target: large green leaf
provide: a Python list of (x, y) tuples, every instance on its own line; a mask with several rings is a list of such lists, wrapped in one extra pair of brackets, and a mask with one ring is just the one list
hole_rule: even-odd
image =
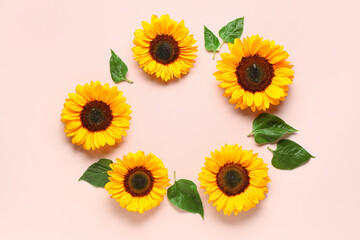
[(126, 81), (130, 83), (132, 83), (134, 82), (126, 78), (126, 75), (128, 71), (128, 67), (127, 66), (115, 52), (111, 49), (111, 54), (112, 54), (109, 62), (110, 64), (110, 71), (112, 79), (115, 83), (119, 83), (123, 81)]
[(114, 162), (108, 159), (100, 159), (99, 161), (91, 165), (84, 173), (80, 178), (79, 181), (83, 180), (87, 182), (96, 187), (101, 187), (103, 188), (109, 181), (109, 176), (106, 171), (112, 170), (111, 169), (109, 165)]
[(230, 43), (234, 43), (234, 41), (236, 38), (240, 38), (243, 32), (244, 17), (233, 20), (220, 29), (219, 34), (222, 39), (226, 42)]
[(214, 35), (212, 31), (210, 31), (205, 25), (204, 27), (204, 33), (205, 47), (208, 51), (215, 52), (217, 51), (220, 45), (219, 39)]
[(202, 202), (196, 186), (192, 181), (185, 179), (181, 179), (177, 181), (175, 181), (175, 182), (172, 186), (168, 188), (167, 192), (167, 196), (170, 202), (175, 206), (186, 211), (193, 213), (197, 213), (201, 215), (203, 219), (204, 217), (204, 212)]
[(254, 134), (255, 142), (259, 144), (270, 143), (274, 142), (282, 137), (284, 134), (289, 133), (293, 133), (299, 131), (287, 124), (280, 118), (274, 115), (267, 113), (261, 113), (253, 122), (253, 129), (251, 133), (247, 136), (253, 136)]
[(298, 144), (290, 140), (284, 139), (278, 142), (276, 150), (271, 150), (269, 147), (269, 150), (273, 152), (272, 164), (275, 168), (285, 170), (291, 170), (296, 168), (304, 164), (310, 160), (310, 158), (314, 158), (314, 157)]

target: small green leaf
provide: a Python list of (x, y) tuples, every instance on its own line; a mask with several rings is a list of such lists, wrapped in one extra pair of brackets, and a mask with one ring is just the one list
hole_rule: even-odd
[(296, 168), (304, 164), (310, 160), (310, 158), (315, 158), (302, 147), (298, 144), (290, 140), (284, 139), (278, 142), (276, 150), (272, 150), (268, 148), (273, 153), (272, 164), (275, 168), (285, 170), (291, 170)]
[(220, 45), (219, 39), (214, 35), (212, 31), (210, 31), (205, 25), (204, 27), (204, 31), (205, 47), (208, 51), (215, 52), (217, 51)]
[(255, 142), (259, 144), (270, 143), (271, 143), (277, 140), (282, 137), (285, 133), (293, 133), (298, 131), (289, 125), (285, 123), (282, 119), (274, 115), (267, 113), (261, 113), (253, 122), (253, 129), (251, 133), (247, 136), (253, 136), (254, 134)]
[(222, 39), (226, 42), (230, 43), (234, 43), (234, 41), (236, 38), (240, 38), (243, 32), (244, 17), (233, 20), (226, 25), (220, 29), (219, 34)]
[(87, 182), (96, 187), (102, 187), (102, 188), (109, 182), (108, 178), (109, 176), (106, 171), (112, 170), (111, 169), (109, 165), (114, 162), (108, 159), (100, 159), (99, 161), (91, 165), (84, 173), (80, 178), (79, 181), (83, 180)]
[(109, 62), (110, 64), (110, 71), (112, 79), (115, 83), (119, 83), (123, 81), (126, 81), (130, 83), (133, 83), (133, 81), (127, 79), (126, 76), (128, 69), (127, 65), (123, 62), (119, 56), (117, 56), (115, 52), (111, 49), (111, 54), (112, 54)]
[(204, 212), (202, 202), (199, 194), (197, 190), (197, 186), (191, 181), (186, 179), (181, 179), (177, 181), (176, 182), (176, 179), (174, 184), (168, 188), (167, 192), (167, 196), (170, 202), (175, 206), (186, 211), (193, 213), (197, 213), (201, 215), (203, 219), (204, 217)]

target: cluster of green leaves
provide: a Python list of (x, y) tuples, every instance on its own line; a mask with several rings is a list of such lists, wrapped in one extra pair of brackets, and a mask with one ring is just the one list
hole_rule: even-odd
[[(175, 173), (174, 174), (175, 183), (167, 189), (167, 193), (168, 201), (176, 207), (191, 213), (199, 213), (204, 219), (204, 211), (201, 199), (199, 194), (195, 183), (189, 180), (185, 179), (176, 180)], [(109, 176), (107, 172), (111, 169), (110, 164), (113, 163), (112, 160), (106, 159), (101, 159), (95, 163), (90, 166), (79, 179), (79, 181), (85, 181), (92, 185), (96, 187), (104, 188), (109, 181)]]
[[(254, 136), (255, 142), (259, 144), (272, 143), (277, 141), (283, 137), (287, 134), (291, 134), (297, 132), (297, 130), (286, 123), (280, 118), (274, 115), (267, 113), (261, 113), (253, 122), (253, 131), (247, 136)], [(273, 153), (272, 164), (275, 168), (285, 170), (291, 170), (296, 168), (304, 164), (314, 157), (309, 153), (300, 145), (290, 140), (282, 139), (277, 144), (277, 149), (275, 150), (268, 149)]]
[(234, 43), (234, 42), (236, 38), (240, 38), (243, 32), (244, 17), (241, 18), (238, 18), (230, 22), (223, 27), (219, 30), (219, 35), (222, 39), (222, 43), (220, 45), (220, 42), (217, 36), (210, 30), (205, 26), (204, 27), (204, 32), (205, 46), (206, 50), (207, 50), (214, 53), (213, 56), (213, 60), (215, 57), (216, 52), (220, 50), (221, 46), (225, 43)]

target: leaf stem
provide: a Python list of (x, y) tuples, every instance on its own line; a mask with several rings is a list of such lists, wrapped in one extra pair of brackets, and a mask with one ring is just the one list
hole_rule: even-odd
[(221, 48), (225, 42), (226, 41), (222, 41), (222, 42), (219, 47), (217, 51), (220, 51)]
[(174, 171), (174, 182), (176, 182), (176, 171)]
[(214, 50), (213, 57), (212, 59), (214, 60), (215, 58), (216, 52), (219, 52), (222, 46), (225, 42), (226, 41), (222, 41), (222, 42), (217, 50)]
[(125, 81), (126, 81), (132, 84), (133, 83), (135, 83), (133, 81), (126, 78), (125, 77)]
[(272, 152), (274, 152), (274, 150), (269, 147), (267, 147), (268, 150)]
[(254, 133), (252, 131), (251, 133), (246, 136), (249, 137), (254, 136)]

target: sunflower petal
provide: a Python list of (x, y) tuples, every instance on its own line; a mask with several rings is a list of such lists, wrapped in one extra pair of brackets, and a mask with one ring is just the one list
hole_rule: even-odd
[(68, 95), (70, 99), (74, 101), (76, 103), (81, 106), (84, 106), (86, 103), (85, 99), (79, 94), (71, 93), (68, 94)]
[(156, 35), (156, 32), (152, 26), (152, 25), (145, 21), (142, 21), (142, 27), (144, 28), (144, 32), (148, 37), (152, 39), (156, 37), (157, 33)]
[(293, 76), (294, 72), (292, 69), (288, 68), (278, 68), (274, 70), (274, 72), (275, 76), (282, 77), (289, 77)]
[(256, 107), (257, 105), (257, 107), (261, 105), (262, 103), (262, 93), (258, 92), (257, 91), (254, 95), (254, 102)]
[(265, 90), (265, 93), (269, 96), (274, 99), (279, 99), (281, 97), (285, 96), (285, 93), (283, 89), (273, 84), (269, 85)]
[(272, 80), (272, 84), (273, 83), (279, 86), (284, 86), (292, 84), (292, 80), (290, 78), (286, 77), (279, 77), (275, 76)]

